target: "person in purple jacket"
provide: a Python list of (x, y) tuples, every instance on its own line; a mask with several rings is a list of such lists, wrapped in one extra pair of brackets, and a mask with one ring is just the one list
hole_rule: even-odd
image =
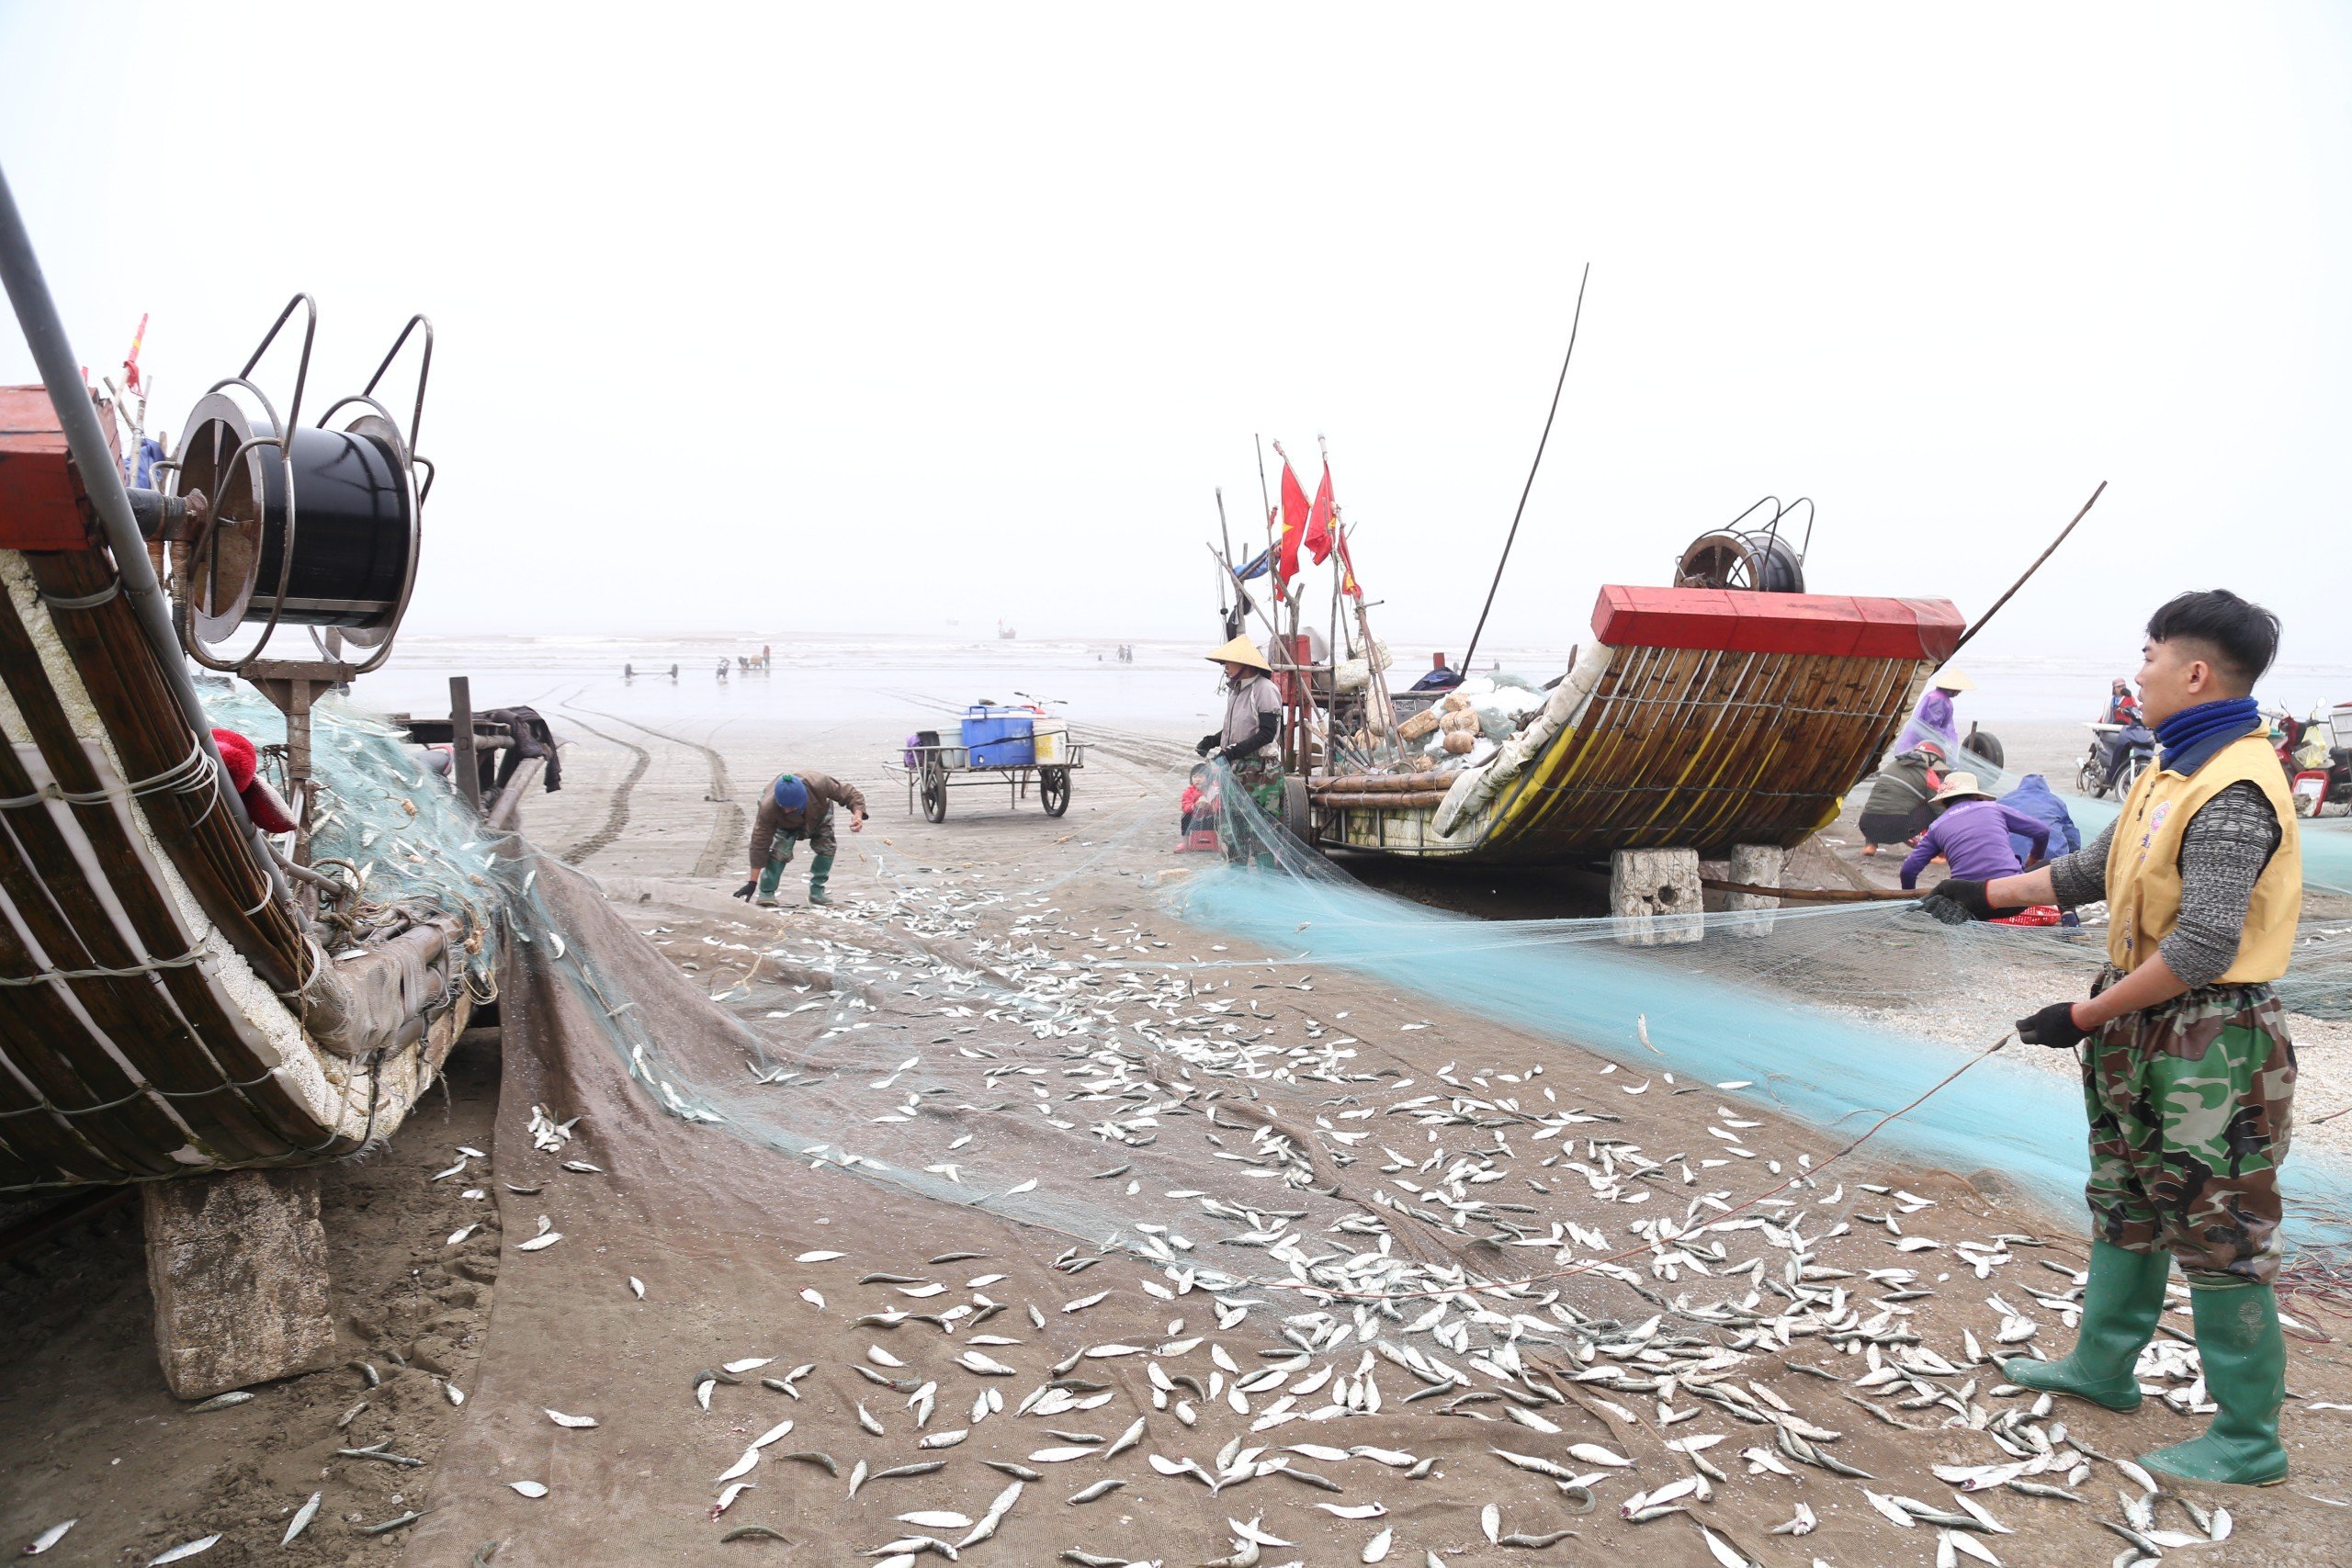
[(1956, 670), (1949, 670), (1937, 677), (1932, 687), (1924, 694), (1895, 744), (1897, 754), (1910, 750), (1929, 739), (1943, 747), (1946, 756), (1957, 757), (1960, 748), (1953, 702), (1960, 694), (1976, 688), (1973, 680)]
[(2028, 840), (2033, 861), (2047, 858), (2051, 825), (2001, 805), (1978, 785), (1973, 773), (1954, 773), (1929, 804), (1938, 815), (1899, 868), (1902, 888), (1915, 889), (1919, 874), (1939, 853), (1946, 860), (1951, 876), (1978, 880), (1978, 868), (1990, 867), (1992, 876), (2014, 875), (2022, 868), (2009, 837), (2014, 832)]

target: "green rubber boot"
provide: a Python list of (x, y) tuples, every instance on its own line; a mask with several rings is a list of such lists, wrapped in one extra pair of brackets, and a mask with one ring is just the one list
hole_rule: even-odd
[(818, 853), (812, 858), (808, 897), (810, 904), (818, 906), (831, 905), (831, 901), (827, 891), (827, 883), (835, 856), (830, 853)]
[(776, 895), (782, 874), (793, 856), (796, 840), (791, 835), (778, 833), (772, 842), (771, 856), (762, 870), (758, 879), (756, 904), (763, 908), (775, 908), (777, 904)]
[(2022, 1387), (2075, 1395), (2120, 1412), (2135, 1409), (2143, 1399), (2133, 1370), (2140, 1353), (2151, 1340), (2163, 1309), (2171, 1258), (2168, 1253), (2140, 1254), (2094, 1240), (2076, 1346), (2067, 1357), (2052, 1362), (2018, 1357), (2003, 1362), (2003, 1377)]
[(2255, 1284), (2214, 1288), (2191, 1284), (2192, 1310), (2207, 1392), (2220, 1409), (2204, 1435), (2144, 1455), (2142, 1461), (2150, 1471), (2182, 1480), (2243, 1485), (2267, 1485), (2279, 1483), (2288, 1475), (2288, 1459), (2278, 1434), (2284, 1393), (2285, 1348), (2273, 1287)]

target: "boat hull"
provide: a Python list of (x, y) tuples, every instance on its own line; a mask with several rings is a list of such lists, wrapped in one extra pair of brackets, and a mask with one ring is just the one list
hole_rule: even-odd
[(1604, 588), (1592, 622), (1600, 641), (1562, 682), (1535, 721), (1483, 770), (1455, 776), (1442, 805), (1365, 804), (1362, 791), (1311, 787), (1314, 839), (1327, 850), (1533, 866), (1593, 864), (1619, 850), (1686, 847), (1715, 859), (1736, 844), (1793, 846), (1835, 818), (1845, 794), (1872, 770), (1930, 677), (1956, 645), (1962, 623), (1948, 602)]

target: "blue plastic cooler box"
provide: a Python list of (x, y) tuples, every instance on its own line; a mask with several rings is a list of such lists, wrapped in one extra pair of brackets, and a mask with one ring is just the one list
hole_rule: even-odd
[(998, 768), (1034, 765), (1033, 712), (977, 705), (969, 708), (961, 722), (961, 739), (970, 752), (970, 766), (977, 768)]

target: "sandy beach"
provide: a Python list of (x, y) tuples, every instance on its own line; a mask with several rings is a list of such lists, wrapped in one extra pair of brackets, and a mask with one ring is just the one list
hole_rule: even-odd
[[(380, 1156), (335, 1170), (328, 1192), (346, 1366), (267, 1387), (239, 1407), (188, 1415), (153, 1382), (135, 1228), (119, 1217), (22, 1264), (0, 1423), (11, 1473), (0, 1531), (25, 1539), (75, 1513), (73, 1561), (137, 1561), (217, 1531), (211, 1562), (340, 1562), (605, 1561), (842, 1562), (970, 1538), (974, 1562), (1490, 1562), (1632, 1550), (1702, 1562), (1718, 1541), (1759, 1562), (1934, 1562), (1948, 1522), (2007, 1562), (2106, 1562), (2128, 1456), (2194, 1430), (2194, 1373), (2158, 1346), (2142, 1377), (2165, 1396), (2132, 1416), (1998, 1395), (1996, 1356), (2069, 1334), (2082, 1221), (1982, 1169), (1919, 1169), (1865, 1150), (1825, 1168), (1848, 1138), (1779, 1113), (1762, 1091), (1641, 1069), (1341, 967), (1302, 970), (1167, 912), (1199, 858), (1170, 856), (1173, 795), (1210, 694), (1190, 671), (1103, 675), (1069, 816), (976, 788), (927, 824), (881, 762), (977, 693), (960, 671), (900, 670), (684, 685), (603, 678), (528, 693), (568, 739), (563, 789), (527, 803), (531, 843), (660, 956), (628, 994), (715, 997), (756, 1055), (663, 1058), (652, 1075), (724, 1122), (668, 1115), (616, 1056), (560, 1059), (528, 1040), (461, 1052), (448, 1088)], [(2338, 1434), (2352, 1391), (2334, 1314), (2292, 1298), (2289, 1486), (2231, 1499), (2230, 1562), (2323, 1561), (2352, 1480)], [(831, 909), (735, 904), (752, 793), (786, 766), (824, 768), (867, 791), (875, 815), (842, 845)], [(1900, 1009), (1891, 1026), (1954, 1035), (2041, 991), (2021, 973), (2013, 995)], [(1952, 1486), (2009, 1463), (2084, 1500)], [(582, 1120), (552, 1151), (530, 1123), (537, 1107)], [(322, 1510), (291, 1548), (273, 1544), (310, 1491)], [(2200, 1535), (2191, 1512), (2165, 1498), (2152, 1528)], [(1898, 1495), (1947, 1522), (1897, 1525)], [(59, 1270), (73, 1269), (78, 1310), (58, 1313)]]

